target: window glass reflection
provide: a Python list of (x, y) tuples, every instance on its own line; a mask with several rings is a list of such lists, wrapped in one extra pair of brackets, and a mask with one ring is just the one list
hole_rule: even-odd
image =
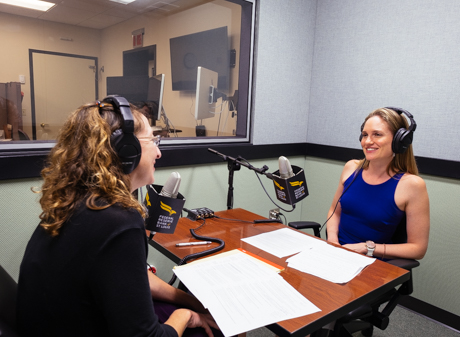
[[(77, 17), (90, 9), (65, 8), (73, 4), (60, 3), (45, 14), (36, 15), (34, 11), (0, 11), (0, 19), (8, 34), (2, 34), (2, 44), (11, 46), (10, 51), (0, 56), (0, 138), (3, 144), (30, 140), (52, 141), (69, 113), (80, 105), (93, 100), (100, 99), (109, 94), (119, 94), (149, 113), (153, 133), (172, 139), (232, 138), (247, 137), (246, 127), (237, 118), (247, 119), (247, 99), (242, 106), (239, 97), (242, 9), (238, 1), (208, 0), (199, 1), (179, 0), (163, 9), (154, 0), (128, 6), (101, 1), (101, 6), (108, 6), (101, 14), (86, 18)], [(53, 11), (70, 9), (73, 14), (66, 23), (65, 16), (53, 16)], [(243, 105), (244, 115), (238, 111)], [(112, 24), (109, 17), (115, 18)]]

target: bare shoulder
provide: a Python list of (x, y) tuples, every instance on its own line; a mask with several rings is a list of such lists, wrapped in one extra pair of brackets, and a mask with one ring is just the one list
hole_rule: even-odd
[(345, 165), (342, 172), (341, 179), (342, 183), (346, 181), (351, 174), (357, 169), (359, 164), (359, 160), (349, 160)]
[(428, 209), (429, 202), (429, 198), (425, 182), (422, 178), (416, 175), (405, 173), (401, 179), (396, 189), (395, 194), (395, 201), (399, 208), (407, 212), (408, 209), (406, 207), (413, 205), (424, 209)]
[(421, 191), (426, 190), (426, 184), (424, 180), (419, 176), (407, 173), (405, 173), (401, 179), (400, 184), (405, 188), (416, 191)]
[(355, 170), (358, 166), (360, 161), (358, 160), (352, 159), (354, 160), (350, 160), (345, 164), (344, 168), (347, 168)]

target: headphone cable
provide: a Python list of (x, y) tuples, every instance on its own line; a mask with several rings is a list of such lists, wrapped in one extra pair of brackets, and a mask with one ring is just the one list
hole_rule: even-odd
[(366, 159), (364, 158), (363, 162), (359, 169), (354, 171), (354, 176), (351, 182), (342, 193), (338, 199), (336, 204), (332, 213), (323, 224), (318, 231), (321, 232), (323, 228), (332, 217), (335, 213), (336, 210), (338, 206), (338, 204), (345, 193), (350, 187), (353, 183), (358, 175), (359, 171), (361, 171), (363, 168), (366, 162)]

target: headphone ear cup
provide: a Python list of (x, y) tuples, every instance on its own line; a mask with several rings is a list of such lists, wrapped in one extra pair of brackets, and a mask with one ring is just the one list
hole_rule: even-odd
[(122, 165), (122, 169), (125, 174), (131, 173), (138, 165), (140, 161), (142, 151), (139, 141), (135, 135), (130, 133), (125, 134), (120, 128), (112, 133), (110, 141), (112, 147), (118, 156), (120, 160)]
[(392, 149), (394, 153), (404, 153), (412, 142), (413, 138), (413, 132), (407, 130), (403, 128), (400, 128), (396, 133), (393, 139), (392, 145)]

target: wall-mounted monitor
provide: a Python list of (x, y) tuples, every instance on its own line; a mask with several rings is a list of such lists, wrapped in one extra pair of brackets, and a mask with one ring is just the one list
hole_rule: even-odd
[(150, 46), (123, 51), (123, 76), (150, 76), (155, 75), (156, 71), (156, 45), (152, 45)]
[(171, 70), (172, 78), (172, 91), (189, 90), (196, 90), (197, 70), (199, 66), (218, 72), (219, 90), (228, 90), (229, 86), (230, 62), (229, 40), (228, 39), (227, 26), (169, 39), (170, 40)]
[(141, 101), (145, 101), (147, 98), (147, 90), (149, 81), (149, 77), (146, 75), (141, 76), (119, 76), (107, 77), (107, 95), (118, 95), (126, 98), (129, 102), (134, 104)]
[(217, 88), (218, 82), (218, 73), (214, 71), (207, 69), (203, 67), (197, 67), (196, 93), (195, 114), (195, 119), (198, 120), (214, 117), (215, 113), (215, 102), (213, 102), (213, 97), (212, 95), (215, 88)]
[(156, 120), (160, 120), (161, 116), (162, 107), (163, 101), (164, 86), (165, 76), (164, 74), (160, 74), (149, 78), (147, 100), (150, 103), (155, 103), (152, 105), (158, 107), (152, 111), (152, 115), (153, 114), (152, 118)]

